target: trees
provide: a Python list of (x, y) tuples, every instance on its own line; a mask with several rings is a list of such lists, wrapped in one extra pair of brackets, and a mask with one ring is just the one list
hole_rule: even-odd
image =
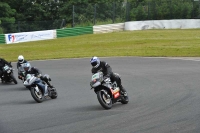
[(198, 3), (190, 0), (129, 0), (130, 2), (130, 9), (131, 7), (130, 16), (130, 20), (153, 20), (172, 19), (188, 19), (195, 18), (199, 12), (199, 8), (197, 7)]
[(11, 8), (8, 4), (4, 2), (0, 2), (0, 20), (2, 24), (1, 23), (0, 32), (1, 32), (5, 31), (6, 33), (6, 29), (3, 27), (9, 27), (9, 29), (12, 29), (13, 27), (13, 23), (15, 22), (15, 18), (14, 16), (16, 12), (16, 10)]
[[(40, 30), (60, 28), (61, 22), (64, 19), (69, 27), (74, 26), (88, 25), (101, 24), (101, 22), (112, 23), (129, 21), (136, 20), (151, 20), (174, 19), (187, 19), (199, 17), (200, 11), (199, 1), (187, 0), (1, 0), (0, 5), (0, 18), (1, 22), (0, 26), (3, 27), (5, 32), (11, 32), (9, 29), (16, 29), (11, 31), (13, 32), (17, 31), (20, 32), (24, 31), (37, 30), (42, 29)], [(8, 25), (8, 23), (16, 23), (11, 25)]]
[(11, 8), (8, 4), (4, 2), (0, 2), (0, 20), (3, 22), (9, 22), (10, 23), (15, 22), (14, 13), (15, 15), (16, 10), (15, 9), (11, 9)]

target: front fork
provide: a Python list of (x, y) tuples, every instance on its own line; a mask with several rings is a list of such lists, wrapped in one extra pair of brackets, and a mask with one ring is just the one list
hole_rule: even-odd
[(37, 85), (36, 85), (35, 89), (37, 93), (39, 93), (39, 89)]
[(110, 99), (111, 98), (107, 91), (103, 90), (101, 90), (105, 95), (107, 99)]
[[(43, 89), (43, 93), (46, 94), (44, 93), (48, 93), (47, 86), (47, 84), (43, 84), (42, 82), (38, 81), (39, 82), (35, 84), (38, 84), (35, 86), (38, 86)], [(39, 88), (38, 87), (38, 89), (39, 89)]]

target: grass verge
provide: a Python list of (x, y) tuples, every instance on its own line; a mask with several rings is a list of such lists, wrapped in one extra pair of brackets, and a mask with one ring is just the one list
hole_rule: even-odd
[(39, 41), (22, 43), (16, 44), (4, 45), (0, 45), (0, 57), (2, 57), (9, 61), (17, 61), (17, 57), (22, 54), (27, 60), (51, 59), (66, 58), (73, 58), (90, 57), (95, 55), (100, 57), (111, 56), (132, 56), (155, 57), (200, 57), (200, 29), (188, 29), (184, 30), (178, 29), (176, 30), (151, 30), (135, 31), (113, 32), (115, 33), (97, 34), (85, 35), (63, 38), (56, 39), (52, 40)]

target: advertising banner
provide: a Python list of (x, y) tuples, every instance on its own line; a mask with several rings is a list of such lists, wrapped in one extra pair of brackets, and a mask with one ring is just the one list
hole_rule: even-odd
[(23, 42), (36, 41), (41, 40), (54, 39), (54, 30), (48, 30), (44, 31), (40, 31), (30, 32), (14, 33), (10, 34), (5, 34), (6, 42), (6, 44), (18, 43)]

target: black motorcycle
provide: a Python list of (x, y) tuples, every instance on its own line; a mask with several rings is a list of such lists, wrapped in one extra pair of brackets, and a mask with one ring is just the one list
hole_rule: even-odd
[(14, 70), (11, 66), (11, 61), (8, 66), (7, 63), (3, 68), (3, 74), (1, 78), (2, 82), (9, 83), (14, 82), (16, 85), (18, 83), (15, 77), (13, 72)]
[[(110, 83), (106, 83), (104, 80), (103, 73), (101, 72), (100, 72), (93, 74), (92, 77), (90, 84), (92, 90), (93, 88), (96, 94), (97, 94), (97, 98), (102, 107), (106, 109), (111, 109), (113, 104), (117, 102), (121, 102), (123, 104), (127, 104), (129, 101), (127, 91), (125, 96), (125, 93), (121, 91), (120, 91), (119, 87), (118, 87), (116, 82)], [(124, 90), (125, 92), (125, 89)]]

